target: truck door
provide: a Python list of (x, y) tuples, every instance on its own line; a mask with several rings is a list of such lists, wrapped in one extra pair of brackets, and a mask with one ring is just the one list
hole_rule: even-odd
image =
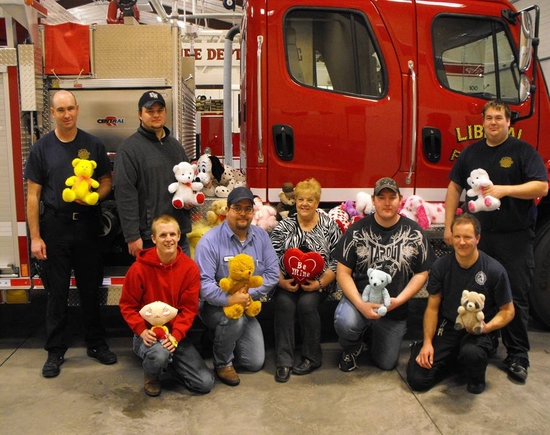
[[(417, 2), (418, 43), (419, 61), (418, 90), (418, 138), (416, 176), (415, 184), (419, 195), (426, 199), (442, 201), (449, 181), (448, 174), (455, 159), (464, 147), (483, 138), (482, 117), (482, 108), (490, 99), (499, 98), (509, 103), (512, 109), (522, 116), (529, 113), (530, 99), (520, 105), (518, 94), (519, 78), (516, 60), (517, 27), (501, 17), (502, 6), (484, 1), (472, 1), (462, 8), (442, 1), (436, 5), (425, 2)], [(533, 117), (512, 126), (511, 133), (535, 145), (537, 140), (537, 113)]]
[(378, 177), (394, 175), (398, 171), (401, 158), (402, 120), (402, 92), (398, 62), (392, 43), (382, 20), (372, 2), (361, 2), (360, 10), (356, 2), (333, 0), (324, 1), (321, 8), (319, 2), (303, 1), (299, 7), (294, 0), (273, 0), (268, 3), (266, 44), (263, 49), (267, 57), (267, 100), (264, 105), (268, 116), (265, 131), (266, 145), (267, 180), (270, 200), (278, 200), (277, 195), (283, 183), (288, 181), (295, 182), (314, 176), (323, 185), (323, 201), (351, 199), (355, 197), (355, 192), (373, 186)]

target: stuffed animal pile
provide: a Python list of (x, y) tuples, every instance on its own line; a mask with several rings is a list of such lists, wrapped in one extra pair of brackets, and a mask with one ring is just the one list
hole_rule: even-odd
[[(221, 279), (219, 284), (221, 289), (231, 295), (244, 288), (246, 289), (260, 287), (263, 283), (263, 278), (260, 276), (254, 276), (253, 273), (255, 268), (254, 264), (254, 260), (250, 255), (244, 254), (239, 254), (228, 260), (229, 277)], [(237, 304), (227, 307), (223, 307), (223, 311), (228, 318), (237, 319), (241, 317), (243, 313), (251, 317), (256, 316), (261, 310), (261, 301), (252, 301), (246, 310), (241, 304)]]
[(198, 165), (193, 165), (187, 162), (180, 162), (179, 164), (174, 166), (173, 169), (174, 174), (177, 181), (172, 183), (168, 187), (168, 191), (173, 194), (172, 205), (177, 209), (182, 209), (187, 204), (194, 206), (204, 203), (205, 199), (205, 195), (201, 192), (203, 185), (201, 182), (195, 181), (195, 173)]
[(155, 301), (143, 307), (139, 312), (139, 313), (144, 320), (153, 327), (149, 328), (153, 331), (158, 341), (161, 342), (167, 339), (171, 341), (174, 346), (177, 347), (178, 343), (174, 337), (170, 333), (168, 327), (164, 325), (176, 317), (178, 310), (166, 303), (159, 301)]
[(370, 302), (384, 305), (374, 310), (376, 312), (381, 316), (385, 316), (387, 312), (387, 307), (390, 306), (391, 302), (389, 293), (385, 286), (392, 281), (391, 275), (383, 271), (377, 269), (369, 268), (367, 272), (369, 278), (369, 282), (362, 293), (362, 300), (366, 302)]
[(99, 188), (99, 182), (91, 178), (97, 165), (94, 160), (76, 158), (71, 162), (74, 169), (74, 175), (68, 178), (64, 184), (68, 187), (63, 190), (62, 197), (65, 202), (72, 202), (79, 199), (89, 205), (95, 205), (99, 200), (99, 194), (90, 190)]
[(467, 329), (475, 334), (481, 334), (483, 327), (484, 314), (482, 311), (484, 307), (485, 299), (485, 295), (472, 291), (464, 290), (461, 299), (461, 304), (458, 308), (458, 315), (456, 319), (454, 328), (457, 330)]
[(477, 196), (477, 199), (468, 201), (468, 208), (471, 213), (476, 213), (480, 211), (492, 211), (498, 209), (500, 206), (500, 200), (491, 196), (484, 196), (484, 188), (494, 185), (490, 179), (488, 173), (483, 169), (479, 168), (471, 171), (470, 177), (467, 178), (467, 183), (472, 187), (466, 191), (469, 197), (473, 197)]

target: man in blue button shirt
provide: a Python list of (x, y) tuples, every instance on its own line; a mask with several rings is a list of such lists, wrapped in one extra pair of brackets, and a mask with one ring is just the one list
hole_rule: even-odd
[[(227, 199), (227, 216), (225, 221), (206, 233), (197, 244), (194, 258), (201, 272), (201, 288), (200, 293), (201, 301), (199, 316), (206, 326), (215, 332), (213, 348), (214, 368), (219, 380), (230, 386), (237, 386), (241, 381), (233, 366), (233, 360), (245, 369), (254, 372), (261, 370), (265, 360), (265, 353), (262, 329), (257, 319), (244, 315), (238, 319), (230, 319), (223, 313), (223, 307), (241, 303), (246, 308), (251, 300), (257, 300), (266, 295), (278, 283), (279, 275), (278, 259), (267, 232), (256, 226), (252, 226), (254, 196), (248, 188), (238, 187), (231, 191)], [(228, 277), (228, 260), (241, 252), (252, 256), (256, 265), (254, 275), (262, 275), (264, 283), (261, 287), (241, 290), (230, 296), (219, 287), (219, 280)]]

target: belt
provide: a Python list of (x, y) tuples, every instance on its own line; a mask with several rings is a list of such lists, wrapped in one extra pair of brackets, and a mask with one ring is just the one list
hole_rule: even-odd
[(67, 221), (79, 221), (97, 216), (97, 210), (95, 209), (90, 211), (78, 212), (63, 212), (46, 206), (45, 211), (45, 215), (49, 215), (57, 217)]

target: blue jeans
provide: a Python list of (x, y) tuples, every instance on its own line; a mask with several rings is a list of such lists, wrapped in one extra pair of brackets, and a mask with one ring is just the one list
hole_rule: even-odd
[(216, 368), (229, 366), (233, 364), (233, 359), (241, 367), (253, 372), (259, 371), (263, 366), (265, 359), (265, 353), (263, 333), (260, 324), (256, 318), (244, 315), (238, 319), (231, 319), (226, 316), (221, 307), (211, 305), (206, 302), (202, 301), (199, 312), (199, 317), (208, 328), (214, 331), (213, 356), (213, 361)]
[(339, 338), (339, 342), (345, 353), (352, 353), (357, 351), (361, 344), (364, 331), (368, 328), (371, 335), (371, 345), (369, 350), (371, 359), (381, 370), (390, 370), (394, 369), (397, 363), (403, 338), (406, 332), (407, 327), (406, 320), (394, 320), (387, 317), (383, 317), (378, 320), (372, 320), (365, 318), (344, 295), (335, 310), (334, 325)]
[(135, 353), (143, 359), (143, 369), (147, 372), (156, 377), (160, 376), (162, 372), (167, 371), (187, 388), (192, 391), (201, 394), (209, 393), (213, 387), (215, 379), (213, 373), (209, 370), (201, 356), (192, 344), (187, 338), (180, 341), (176, 350), (172, 353), (165, 349), (160, 342), (155, 342), (151, 347), (146, 346), (140, 336), (134, 334), (133, 343), (133, 348)]

